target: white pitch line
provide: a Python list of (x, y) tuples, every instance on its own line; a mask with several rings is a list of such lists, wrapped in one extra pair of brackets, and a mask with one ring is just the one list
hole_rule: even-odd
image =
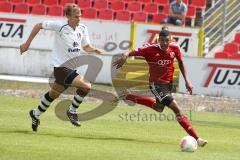
[(44, 83), (48, 83), (49, 81), (49, 79), (47, 78), (35, 77), (21, 76), (5, 75), (0, 75), (0, 80), (9, 80), (14, 81), (29, 82)]

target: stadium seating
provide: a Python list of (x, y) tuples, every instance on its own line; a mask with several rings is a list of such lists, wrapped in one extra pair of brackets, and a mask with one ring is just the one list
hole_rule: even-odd
[(91, 6), (91, 0), (78, 0), (77, 4), (81, 9), (86, 8), (90, 8)]
[(139, 2), (144, 4), (145, 3), (149, 3), (153, 1), (151, 0), (136, 0)]
[(157, 5), (164, 6), (169, 5), (169, 0), (154, 0), (154, 3), (159, 4)]
[(189, 0), (183, 0), (183, 1), (187, 6), (189, 4)]
[(108, 8), (108, 4), (107, 0), (94, 0), (93, 3), (94, 1), (94, 6), (93, 4), (94, 8), (99, 9), (104, 9)]
[(146, 5), (145, 3), (144, 10), (143, 11), (147, 13), (155, 14), (158, 13), (158, 5), (154, 3), (147, 3)]
[(64, 6), (68, 3), (75, 3), (75, 0), (60, 0), (60, 5)]
[(115, 1), (114, 0), (111, 4), (111, 9), (115, 11), (122, 10), (124, 10), (125, 6), (125, 3), (123, 1), (119, 0)]
[(239, 44), (240, 44), (240, 32), (239, 32), (235, 34), (234, 41), (232, 42)]
[(197, 8), (205, 9), (206, 7), (206, 0), (191, 0), (191, 5), (196, 7)]
[(57, 6), (49, 6), (48, 9), (48, 13), (46, 13), (50, 16), (62, 16), (63, 14), (63, 7), (61, 6), (55, 5)]
[(191, 26), (194, 26), (194, 21), (196, 17), (196, 8), (193, 6), (189, 5), (188, 8), (187, 12), (186, 17), (187, 18), (191, 19)]
[(170, 6), (168, 5), (167, 5), (163, 7), (162, 13), (167, 14), (168, 16)]
[(38, 15), (46, 15), (46, 6), (42, 4), (38, 4), (40, 5), (34, 5), (32, 8), (31, 14)]
[(130, 2), (128, 3), (127, 4), (127, 10), (131, 12), (138, 12), (142, 10), (141, 5), (141, 3), (137, 2)]
[(216, 52), (214, 57), (220, 59), (220, 58), (223, 59), (228, 59), (229, 58), (229, 54), (226, 52)]
[(222, 51), (227, 52), (232, 55), (232, 54), (237, 53), (238, 53), (239, 49), (239, 45), (236, 43), (227, 43), (226, 45), (225, 43), (224, 50)]
[(132, 2), (137, 0), (122, 0), (125, 2)]
[(132, 20), (136, 22), (147, 22), (147, 14), (144, 12), (137, 12), (133, 13), (133, 19)]
[(240, 60), (240, 53), (235, 54), (231, 55), (231, 57), (229, 58), (233, 59)]
[[(84, 11), (83, 16), (85, 18), (107, 20), (113, 20), (126, 21), (146, 22), (159, 24), (162, 19), (166, 18), (168, 14), (169, 10), (169, 6), (170, 0), (0, 0), (1, 5), (0, 6), (0, 12), (12, 12), (26, 14), (44, 15), (55, 16), (63, 16), (63, 8), (66, 3), (75, 3)], [(194, 22), (196, 15), (196, 2), (193, 0), (192, 1), (192, 5), (189, 6), (189, 11), (187, 14), (187, 18), (189, 18)], [(27, 3), (26, 5), (18, 6), (15, 8), (16, 4), (22, 4), (21, 2)], [(105, 8), (107, 13), (113, 13), (109, 15), (105, 15), (105, 11), (101, 11), (99, 10), (104, 10)], [(192, 0), (185, 0), (183, 1), (187, 3)], [(124, 15), (120, 15), (119, 11), (123, 11), (122, 14)], [(28, 9), (24, 9), (27, 5), (29, 6)], [(93, 7), (95, 9), (89, 9)], [(100, 12), (102, 13), (99, 17)], [(123, 12), (126, 10), (127, 12)]]
[(167, 19), (167, 14), (163, 14), (162, 13), (158, 14), (154, 14), (153, 16), (152, 23), (158, 24), (162, 23), (160, 22), (165, 19), (166, 17)]
[(58, 0), (43, 0), (43, 4), (48, 6), (53, 5), (58, 5)]
[(27, 3), (32, 6), (33, 5), (41, 4), (41, 0), (26, 0), (26, 4)]
[(97, 17), (97, 10), (94, 8), (84, 8), (86, 9), (82, 9), (82, 16), (83, 18), (96, 19)]
[(16, 13), (23, 14), (29, 14), (30, 13), (29, 6), (27, 3), (19, 3), (16, 5), (15, 6), (14, 12)]
[(13, 5), (9, 2), (0, 2), (0, 12), (12, 12), (13, 10)]
[(113, 11), (110, 9), (102, 9), (104, 10), (99, 10), (99, 17), (97, 18), (104, 20), (113, 20)]
[(8, 1), (15, 4), (18, 3), (24, 3), (26, 1), (24, 0), (10, 0)]
[(116, 12), (116, 16), (115, 20), (120, 21), (130, 21), (131, 19), (130, 12), (128, 11), (118, 11)]

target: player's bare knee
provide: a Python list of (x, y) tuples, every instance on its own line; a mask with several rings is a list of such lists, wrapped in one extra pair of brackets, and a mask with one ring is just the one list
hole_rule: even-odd
[(77, 89), (76, 93), (81, 97), (85, 97), (90, 91), (91, 87), (85, 88), (86, 87), (81, 87)]
[(174, 99), (169, 106), (170, 109), (172, 109), (176, 116), (179, 115), (181, 115), (181, 111), (176, 101)]
[(58, 92), (54, 90), (50, 90), (49, 92), (49, 96), (53, 99), (55, 99), (59, 97), (61, 93)]

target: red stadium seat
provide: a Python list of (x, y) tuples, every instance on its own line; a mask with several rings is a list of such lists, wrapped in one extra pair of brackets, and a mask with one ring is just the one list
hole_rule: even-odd
[(58, 0), (43, 0), (43, 4), (49, 6), (54, 5), (58, 5)]
[(236, 53), (230, 56), (232, 57), (229, 58), (233, 59), (240, 60), (240, 53)]
[(108, 3), (107, 0), (94, 0), (94, 8), (99, 9), (106, 9), (108, 7)]
[(29, 14), (30, 12), (29, 5), (26, 3), (19, 3), (16, 5), (15, 6), (14, 12), (16, 13), (25, 14)]
[(41, 0), (26, 0), (26, 2), (30, 5), (34, 5), (41, 4)]
[(163, 7), (162, 13), (167, 14), (169, 14), (169, 11), (170, 7), (171, 6), (167, 5)]
[(146, 5), (145, 3), (144, 12), (145, 12), (149, 13), (154, 14), (158, 13), (158, 5), (154, 3), (147, 3)]
[(128, 11), (118, 11), (116, 12), (116, 16), (115, 20), (122, 21), (130, 21), (131, 17), (130, 16), (130, 12)]
[(236, 33), (234, 38), (234, 42), (238, 44), (240, 44), (240, 32), (238, 33)]
[(60, 0), (60, 5), (64, 6), (68, 3), (75, 3), (75, 0)]
[(157, 5), (164, 6), (169, 5), (169, 0), (154, 0), (154, 3), (159, 4)]
[(137, 12), (141, 11), (141, 3), (137, 2), (128, 2), (127, 5), (127, 10), (131, 12)]
[(97, 17), (97, 10), (94, 8), (86, 8), (82, 10), (82, 16), (83, 18), (96, 19)]
[(125, 3), (123, 1), (119, 0), (115, 1), (113, 1), (111, 5), (111, 9), (115, 11), (122, 10), (124, 10), (125, 6)]
[(91, 0), (78, 0), (77, 4), (81, 9), (86, 8), (91, 8)]
[(9, 0), (9, 2), (14, 3), (24, 3), (26, 1), (24, 0)]
[(196, 8), (193, 6), (189, 5), (188, 8), (186, 16), (186, 18), (190, 18), (191, 20), (191, 26), (194, 26), (196, 15)]
[(159, 24), (166, 18), (167, 18), (167, 14), (154, 14), (153, 16), (152, 23)]
[(132, 2), (137, 0), (122, 0), (125, 2)]
[(32, 9), (31, 14), (38, 15), (46, 15), (46, 9), (45, 5), (41, 4), (37, 5), (32, 6)]
[(189, 4), (189, 0), (183, 0), (183, 1), (187, 6)]
[(188, 8), (187, 12), (186, 17), (187, 18), (195, 19), (196, 17), (196, 8), (193, 6), (189, 5)]
[(51, 16), (63, 16), (63, 7), (61, 6), (55, 5), (57, 6), (49, 6), (48, 9), (48, 15)]
[(99, 10), (99, 17), (97, 18), (104, 20), (113, 20), (113, 11), (110, 9), (102, 9), (104, 10)]
[(153, 1), (151, 0), (136, 0), (139, 2), (144, 4), (145, 3), (149, 3)]
[(224, 48), (224, 52), (228, 52), (230, 55), (238, 52), (239, 50), (239, 45), (236, 43), (229, 43), (225, 44)]
[(229, 58), (229, 54), (226, 52), (216, 52), (214, 56), (215, 58), (220, 59), (220, 58), (224, 59), (228, 59)]
[(133, 13), (133, 19), (132, 20), (136, 22), (147, 22), (147, 14), (144, 12), (137, 12)]
[(0, 2), (0, 12), (12, 12), (13, 11), (13, 7), (11, 3), (9, 2)]
[(206, 0), (191, 0), (191, 5), (195, 6), (197, 8), (205, 9), (206, 7)]

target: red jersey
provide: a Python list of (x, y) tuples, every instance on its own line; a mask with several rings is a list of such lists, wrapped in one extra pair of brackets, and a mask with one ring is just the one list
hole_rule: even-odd
[(160, 44), (156, 44), (148, 45), (145, 47), (136, 49), (130, 53), (130, 56), (140, 56), (144, 57), (147, 62), (149, 66), (149, 74), (150, 72), (149, 83), (154, 82), (160, 84), (164, 84), (173, 82), (174, 65), (174, 61), (175, 57), (178, 60), (182, 60), (182, 56), (179, 45), (174, 44), (176, 43), (172, 43), (168, 46), (170, 47), (165, 51), (160, 48)]

